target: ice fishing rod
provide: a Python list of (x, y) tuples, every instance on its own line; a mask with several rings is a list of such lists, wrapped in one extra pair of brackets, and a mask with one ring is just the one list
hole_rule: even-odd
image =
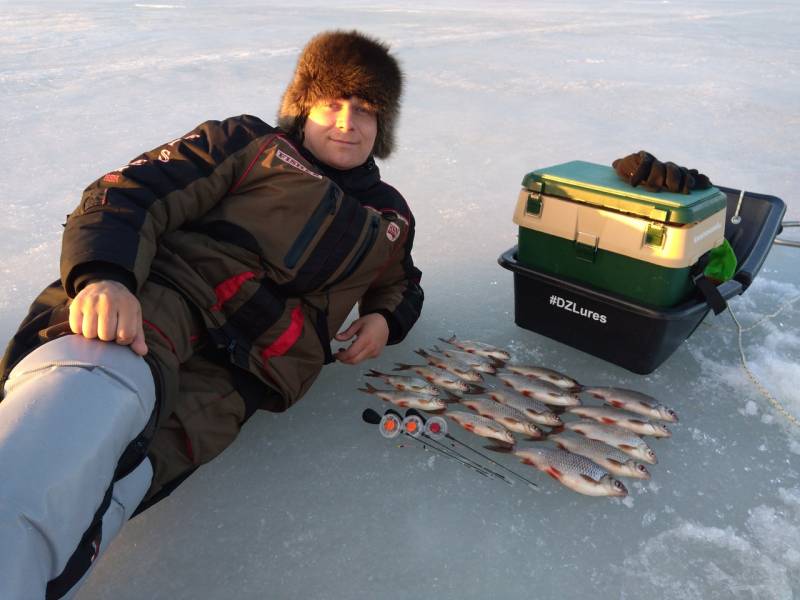
[[(535, 483), (521, 475), (499, 463), (491, 458), (457, 439), (448, 433), (444, 433), (446, 438), (459, 444), (470, 450), (478, 455), (510, 473), (516, 477), (526, 482), (535, 488), (538, 488), (538, 484)], [(406, 410), (406, 415), (415, 415), (423, 418), (417, 410), (413, 409)]]
[(362, 419), (371, 424), (379, 424), (383, 436), (389, 438), (396, 437), (402, 433), (416, 442), (420, 444), (427, 450), (429, 447), (440, 452), (448, 457), (458, 461), (468, 467), (472, 468), (483, 476), (490, 477), (489, 472), (473, 461), (467, 462), (445, 451), (428, 444), (419, 439), (407, 431), (407, 424), (403, 423), (405, 421), (400, 413), (391, 409), (387, 410), (383, 417), (378, 413), (372, 409), (366, 409), (362, 414)]
[[(407, 413), (403, 421), (403, 431), (415, 437), (414, 431), (409, 431), (409, 429), (415, 430), (418, 435), (428, 438), (428, 443), (433, 444), (445, 453), (454, 455), (455, 460), (466, 463), (465, 466), (471, 466), (496, 478), (500, 479), (510, 485), (514, 484), (508, 478), (492, 469), (473, 460), (440, 442), (439, 439), (445, 437), (447, 425), (445, 420), (441, 417), (437, 416), (426, 418), (418, 412), (412, 413)], [(390, 409), (385, 413), (401, 416), (396, 410)]]
[[(372, 424), (381, 424), (382, 429), (381, 433), (386, 437), (394, 437), (402, 433), (411, 439), (420, 444), (425, 448), (430, 448), (439, 452), (450, 458), (459, 462), (486, 477), (490, 477), (493, 472), (468, 459), (459, 457), (425, 442), (404, 431), (402, 425), (403, 417), (398, 413), (390, 409), (383, 417), (375, 410), (370, 408), (363, 411), (362, 418), (365, 422)], [(503, 480), (509, 483), (502, 475), (497, 474)]]

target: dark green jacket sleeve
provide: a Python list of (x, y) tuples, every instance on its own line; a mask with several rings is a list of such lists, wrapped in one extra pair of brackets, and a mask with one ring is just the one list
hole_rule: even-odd
[(411, 215), (409, 231), (404, 243), (400, 260), (391, 263), (369, 289), (360, 302), (359, 310), (360, 314), (379, 313), (385, 317), (389, 326), (388, 345), (402, 341), (420, 316), (425, 295), (420, 285), (421, 271), (414, 265), (411, 255), (414, 236), (414, 219)]
[(87, 187), (77, 208), (68, 216), (63, 237), (60, 267), (62, 283), (70, 298), (76, 294), (76, 279), (86, 274), (85, 263), (103, 264), (107, 270), (127, 273), (137, 292), (147, 278), (160, 236), (202, 216), (217, 204), (247, 172), (259, 155), (264, 143), (278, 131), (255, 117), (245, 115), (220, 121), (207, 121), (185, 135), (140, 156), (121, 169), (108, 173)]

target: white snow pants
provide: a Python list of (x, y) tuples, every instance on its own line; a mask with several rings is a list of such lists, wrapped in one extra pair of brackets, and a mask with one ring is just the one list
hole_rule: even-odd
[[(105, 500), (108, 506), (103, 515), (100, 535), (93, 538), (91, 560), (106, 548), (144, 497), (152, 478), (152, 466), (146, 457), (131, 472), (112, 484), (119, 459), (130, 442), (140, 434), (150, 418), (155, 406), (155, 384), (148, 364), (127, 347), (70, 334), (44, 344), (22, 360), (10, 374), (0, 406), (0, 597), (4, 600), (39, 600), (59, 597), (60, 592), (47, 591), (47, 583), (61, 575)], [(77, 584), (65, 596), (70, 597), (76, 592)]]

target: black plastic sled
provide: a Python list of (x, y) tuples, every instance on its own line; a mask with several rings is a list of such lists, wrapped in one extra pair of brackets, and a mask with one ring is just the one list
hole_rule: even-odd
[[(677, 306), (665, 309), (641, 305), (610, 293), (524, 266), (517, 261), (515, 245), (499, 257), (498, 264), (514, 273), (515, 324), (640, 374), (649, 374), (666, 360), (694, 331), (711, 308), (700, 294)], [(738, 267), (732, 279), (718, 285), (717, 290), (725, 300), (741, 294), (749, 287), (763, 264), (775, 238), (781, 231), (781, 223), (785, 210), (785, 203), (778, 197), (747, 192), (743, 197), (736, 222), (731, 222), (739, 203), (740, 191), (717, 186), (728, 195), (725, 234), (737, 257)]]

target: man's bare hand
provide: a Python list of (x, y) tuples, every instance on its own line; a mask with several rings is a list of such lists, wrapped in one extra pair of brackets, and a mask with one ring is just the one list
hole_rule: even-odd
[(87, 285), (76, 295), (70, 306), (69, 324), (73, 333), (80, 334), (89, 339), (99, 338), (104, 341), (113, 341), (122, 345), (129, 345), (133, 351), (142, 356), (148, 351), (145, 341), (140, 302), (122, 283), (109, 280), (93, 282)]
[(355, 365), (365, 360), (379, 356), (388, 341), (389, 333), (389, 328), (385, 318), (379, 313), (370, 313), (353, 321), (348, 328), (336, 335), (335, 339), (339, 341), (347, 341), (355, 336), (356, 340), (346, 349), (342, 348), (335, 353), (335, 358), (341, 362)]

